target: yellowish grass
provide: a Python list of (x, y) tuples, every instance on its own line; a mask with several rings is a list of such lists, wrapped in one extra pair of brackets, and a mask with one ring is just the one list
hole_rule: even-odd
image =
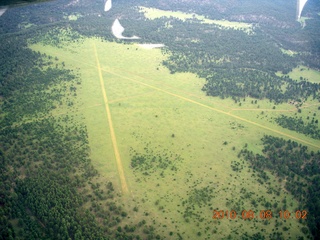
[(106, 93), (106, 89), (104, 83), (104, 81), (102, 75), (100, 63), (95, 43), (94, 46), (94, 53), (96, 58), (97, 66), (99, 74), (99, 78), (104, 101), (105, 107), (107, 114), (108, 121), (111, 135), (111, 139), (113, 144), (113, 148), (117, 164), (119, 175), (121, 181), (122, 191), (124, 193), (128, 193), (128, 188), (125, 177), (121, 159), (116, 138), (115, 132), (113, 126), (112, 118), (108, 101)]

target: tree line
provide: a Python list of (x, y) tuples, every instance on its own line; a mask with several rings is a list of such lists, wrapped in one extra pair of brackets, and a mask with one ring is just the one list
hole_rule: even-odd
[[(320, 235), (320, 155), (320, 151), (309, 151), (307, 147), (294, 141), (284, 139), (271, 136), (265, 136), (261, 139), (264, 146), (263, 151), (262, 149), (263, 154), (256, 154), (244, 147), (240, 152), (238, 156), (248, 161), (254, 170), (261, 172), (269, 171), (274, 174), (279, 178), (279, 181), (285, 181), (285, 187), (300, 203), (299, 210), (304, 209), (308, 210), (307, 224), (314, 238), (317, 239)], [(264, 179), (261, 183), (265, 182)]]
[(318, 126), (318, 119), (314, 119), (314, 116), (311, 121), (306, 123), (302, 118), (298, 118), (290, 117), (283, 115), (281, 115), (275, 119), (276, 123), (281, 126), (288, 129), (304, 134), (311, 137), (315, 139), (320, 139), (320, 130)]
[(70, 70), (57, 58), (39, 53), (28, 49), (29, 35), (12, 35), (1, 37), (1, 50), (0, 101), (0, 209), (0, 239), (150, 239), (161, 238), (156, 232), (155, 228), (150, 227), (144, 219), (137, 223), (128, 223), (128, 209), (119, 206), (117, 192), (113, 187), (111, 182), (99, 182), (99, 176), (97, 170), (92, 167), (86, 126), (67, 115), (53, 117), (50, 111), (59, 105), (65, 105), (69, 110), (74, 107), (72, 103), (76, 98), (77, 88), (81, 81), (79, 74)]

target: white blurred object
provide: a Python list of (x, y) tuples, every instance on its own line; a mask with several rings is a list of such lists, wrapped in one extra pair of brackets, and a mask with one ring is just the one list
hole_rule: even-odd
[(165, 46), (164, 44), (148, 44), (144, 43), (146, 44), (139, 44), (137, 45), (143, 48), (148, 49), (161, 48)]
[(140, 39), (140, 37), (136, 36), (129, 37), (125, 37), (121, 34), (124, 32), (124, 29), (120, 23), (118, 19), (116, 19), (113, 24), (112, 27), (112, 32), (115, 37), (119, 39)]
[(6, 12), (7, 8), (0, 8), (0, 16), (1, 16)]
[(110, 10), (112, 7), (112, 0), (107, 0), (105, 4), (104, 11), (106, 11), (106, 12)]
[(301, 16), (302, 11), (304, 7), (307, 2), (307, 0), (297, 0), (297, 20), (299, 20)]

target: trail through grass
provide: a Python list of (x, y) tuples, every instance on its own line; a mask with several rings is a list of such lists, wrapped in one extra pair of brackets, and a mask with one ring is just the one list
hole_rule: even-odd
[[(219, 221), (212, 221), (212, 209), (231, 210), (232, 206), (227, 205), (227, 199), (243, 203), (241, 207), (248, 210), (254, 207), (239, 190), (243, 189), (252, 192), (252, 198), (256, 201), (263, 198), (273, 204), (286, 197), (291, 204), (288, 210), (298, 208), (298, 203), (278, 183), (276, 178), (270, 174), (270, 185), (262, 185), (258, 183), (247, 163), (237, 158), (237, 153), (247, 143), (248, 149), (260, 154), (262, 147), (260, 140), (265, 134), (278, 135), (296, 140), (302, 143), (311, 143), (312, 150), (318, 149), (319, 142), (289, 130), (281, 128), (271, 121), (267, 115), (275, 117), (279, 114), (294, 114), (294, 108), (288, 110), (288, 104), (280, 104), (273, 110), (273, 104), (266, 100), (258, 100), (257, 104), (250, 104), (253, 99), (247, 98), (240, 106), (231, 99), (208, 98), (201, 89), (205, 81), (190, 73), (172, 73), (160, 64), (166, 58), (159, 49), (147, 50), (134, 45), (105, 42), (92, 37), (79, 44), (75, 43), (69, 46), (73, 54), (64, 49), (39, 45), (32, 46), (37, 51), (44, 52), (65, 62), (67, 68), (78, 69), (82, 82), (78, 87), (76, 108), (70, 113), (62, 107), (55, 110), (57, 114), (62, 113), (82, 116), (88, 130), (92, 162), (103, 178), (113, 181), (116, 189), (131, 194), (119, 194), (124, 207), (128, 210), (129, 216), (128, 221), (138, 222), (144, 219), (168, 239), (177, 238), (178, 231), (184, 239), (196, 239), (199, 231), (210, 240), (214, 235), (209, 236), (214, 231), (222, 238), (227, 238), (229, 233), (235, 238), (233, 231), (243, 233), (253, 228), (271, 233), (275, 223), (274, 218), (267, 226), (263, 222), (238, 220), (234, 221), (223, 220)], [(178, 169), (157, 170), (149, 175), (145, 171), (138, 172), (131, 166), (132, 152), (143, 154), (167, 156)], [(197, 217), (191, 217), (188, 223), (183, 216), (186, 209), (182, 202), (188, 200), (195, 190), (200, 190), (205, 187), (214, 188), (214, 197), (202, 208), (195, 207), (197, 215), (204, 219), (200, 223)], [(282, 224), (290, 228), (291, 236), (299, 236), (299, 228), (303, 225), (293, 220)], [(244, 168), (241, 172), (232, 171), (231, 161), (240, 161)], [(274, 193), (266, 194), (269, 187), (277, 189), (281, 188), (280, 195)], [(315, 111), (318, 107), (310, 105), (308, 111)], [(180, 162), (175, 162), (176, 154), (182, 157)], [(265, 208), (260, 205), (255, 208), (256, 212)], [(265, 110), (264, 116), (258, 113)], [(139, 211), (132, 211), (135, 206)], [(173, 236), (169, 235), (170, 231), (174, 232)], [(114, 159), (118, 151), (118, 159)]]
[(281, 131), (274, 129), (268, 127), (253, 121), (240, 117), (229, 112), (226, 112), (216, 108), (207, 105), (196, 101), (186, 97), (176, 94), (148, 84), (142, 82), (132, 78), (125, 77), (123, 76), (107, 70), (102, 69), (102, 70), (112, 74), (140, 84), (165, 93), (176, 97), (184, 100), (198, 105), (223, 114), (227, 115), (242, 121), (255, 125), (259, 127), (278, 134), (285, 136), (289, 138), (303, 143), (317, 148), (320, 149), (320, 146), (293, 136), (285, 133)]
[(102, 92), (105, 105), (105, 107), (107, 114), (111, 137), (113, 145), (113, 148), (117, 164), (119, 175), (121, 181), (121, 185), (123, 193), (128, 193), (128, 187), (126, 181), (119, 151), (115, 133), (113, 126), (112, 118), (110, 110), (106, 92), (103, 77), (101, 71), (101, 69), (97, 51), (95, 43), (93, 46), (94, 48), (94, 52), (97, 64), (97, 65), (101, 87)]

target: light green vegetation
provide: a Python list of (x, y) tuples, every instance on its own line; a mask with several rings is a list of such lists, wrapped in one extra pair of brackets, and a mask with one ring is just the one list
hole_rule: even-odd
[(226, 29), (230, 28), (235, 29), (239, 29), (244, 31), (248, 33), (248, 34), (252, 34), (252, 24), (245, 23), (241, 22), (233, 22), (225, 20), (215, 20), (209, 19), (204, 16), (192, 13), (186, 13), (178, 11), (167, 11), (154, 8), (140, 7), (139, 6), (139, 10), (144, 13), (145, 17), (149, 19), (154, 19), (164, 17), (168, 18), (173, 17), (179, 19), (183, 21), (190, 20), (197, 20), (204, 24), (214, 24)]
[[(154, 226), (161, 235), (170, 238), (169, 231), (174, 232), (174, 239), (178, 231), (184, 238), (196, 239), (198, 231), (205, 237), (216, 231), (216, 236), (225, 237), (230, 235), (236, 238), (234, 231), (241, 233), (264, 229), (262, 234), (270, 234), (275, 224), (275, 217), (265, 225), (265, 220), (212, 220), (212, 209), (224, 210), (241, 209), (237, 212), (240, 217), (242, 210), (254, 210), (257, 215), (266, 208), (257, 201), (260, 197), (273, 204), (277, 201), (281, 207), (281, 200), (286, 196), (288, 203), (287, 209), (291, 212), (298, 208), (298, 204), (284, 189), (270, 173), (270, 185), (260, 185), (246, 162), (240, 161), (237, 157), (238, 151), (247, 143), (250, 150), (260, 152), (262, 147), (260, 140), (265, 134), (269, 134), (294, 140), (307, 145), (312, 149), (317, 150), (320, 142), (276, 125), (270, 117), (281, 113), (285, 114), (289, 111), (296, 112), (295, 107), (287, 104), (277, 105), (276, 109), (272, 109), (274, 105), (264, 100), (258, 100), (257, 104), (251, 104), (252, 99), (247, 98), (240, 106), (231, 100), (208, 97), (200, 90), (205, 81), (190, 73), (170, 74), (169, 70), (160, 65), (164, 57), (159, 49), (149, 50), (132, 45), (104, 42), (100, 39), (87, 39), (82, 43), (70, 43), (65, 49), (33, 44), (32, 49), (57, 57), (68, 67), (79, 73), (82, 81), (78, 88), (74, 109), (68, 112), (66, 107), (58, 107), (54, 110), (53, 115), (67, 114), (83, 122), (87, 126), (92, 162), (103, 178), (111, 180), (120, 193), (121, 185), (111, 139), (106, 110), (100, 83), (94, 48), (95, 44), (99, 61), (118, 146), (129, 192), (122, 196), (124, 207), (128, 209), (130, 221), (138, 222), (145, 218), (148, 224), (155, 222)], [(177, 170), (159, 170), (148, 176), (139, 171), (135, 171), (130, 165), (133, 150), (140, 154), (153, 153), (168, 156), (174, 163), (176, 154), (183, 160), (176, 162)], [(193, 213), (197, 213), (203, 221), (190, 217), (188, 224), (183, 216), (187, 205), (183, 206), (182, 202), (190, 199), (195, 189), (201, 191), (206, 187), (214, 191), (208, 202), (201, 207), (196, 204)], [(285, 221), (279, 220), (283, 225), (279, 228), (290, 227), (290, 236), (303, 236), (300, 230), (303, 225), (293, 219)], [(239, 172), (233, 171), (231, 167), (232, 160), (240, 163), (244, 168)], [(279, 196), (273, 191), (267, 194), (269, 188), (280, 192)], [(245, 192), (250, 192), (251, 198), (245, 198)], [(252, 204), (252, 198), (258, 203), (257, 207)], [(270, 208), (276, 216), (276, 208)], [(137, 212), (131, 210), (135, 207), (139, 208)], [(265, 111), (264, 116), (260, 116), (261, 111)]]
[[(299, 66), (295, 68), (287, 75), (291, 78), (298, 81), (304, 80), (309, 81), (315, 83), (320, 83), (320, 72), (316, 70), (308, 68), (309, 67), (303, 66)], [(279, 73), (276, 74), (279, 76), (283, 76), (283, 74)]]
[(307, 20), (311, 19), (307, 17), (300, 17), (300, 19), (298, 20), (303, 28), (307, 25), (306, 24)]
[(73, 14), (71, 15), (69, 15), (68, 18), (70, 21), (74, 21), (78, 19), (78, 18), (82, 16), (79, 14), (74, 14), (76, 15)]
[(207, 19), (203, 16), (192, 13), (186, 13), (179, 11), (174, 11), (162, 10), (154, 8), (149, 8), (140, 6), (139, 8), (140, 12), (143, 12), (146, 18), (153, 20), (154, 19), (164, 17), (168, 18), (173, 17), (181, 20), (184, 21), (192, 19), (202, 20)]
[(22, 29), (27, 29), (36, 25), (31, 23), (25, 22), (21, 22), (23, 23), (19, 24), (19, 28)]
[(290, 50), (288, 50), (281, 48), (281, 51), (285, 54), (292, 56), (296, 54), (297, 54), (297, 52)]

